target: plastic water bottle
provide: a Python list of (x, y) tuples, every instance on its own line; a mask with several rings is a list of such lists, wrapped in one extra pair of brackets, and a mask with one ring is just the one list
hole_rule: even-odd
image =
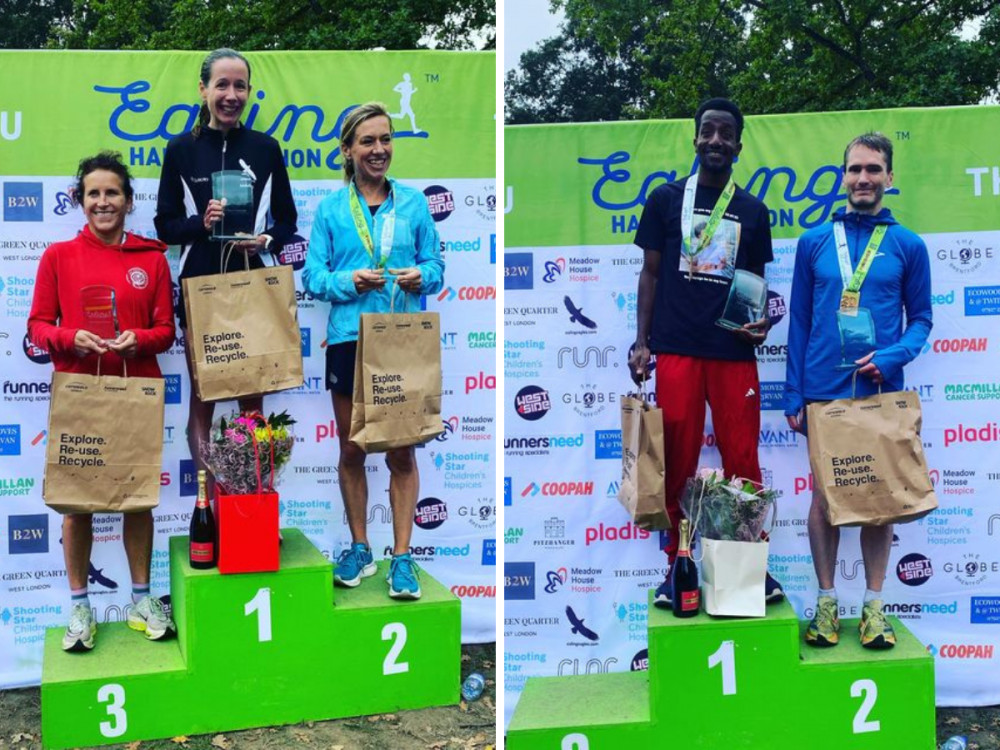
[(485, 685), (484, 677), (478, 673), (471, 673), (465, 680), (461, 687), (461, 694), (463, 699), (467, 702), (471, 702), (476, 700), (482, 695)]
[(954, 736), (946, 740), (939, 750), (967, 750), (967, 738), (964, 736)]

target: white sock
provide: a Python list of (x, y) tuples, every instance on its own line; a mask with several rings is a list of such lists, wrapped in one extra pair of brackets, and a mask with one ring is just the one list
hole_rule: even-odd
[(818, 597), (828, 597), (837, 600), (838, 598), (837, 593), (835, 587), (830, 589), (824, 589), (820, 588), (818, 592)]
[(882, 600), (883, 596), (881, 591), (874, 591), (870, 589), (866, 589), (864, 596), (864, 604), (867, 604), (874, 600)]

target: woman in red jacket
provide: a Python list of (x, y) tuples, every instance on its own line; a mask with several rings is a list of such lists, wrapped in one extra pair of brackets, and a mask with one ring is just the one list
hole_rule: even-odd
[[(129, 376), (162, 377), (155, 355), (170, 348), (174, 339), (171, 279), (163, 243), (124, 232), (125, 217), (133, 208), (133, 190), (130, 173), (117, 153), (103, 152), (80, 161), (74, 193), (88, 223), (73, 240), (49, 245), (40, 261), (28, 325), (28, 336), (35, 345), (49, 352), (56, 371), (97, 374), (99, 361), (101, 374), (122, 375), (126, 359)], [(149, 590), (153, 529), (152, 510), (124, 514), (123, 539), (131, 575), (133, 604), (128, 611), (128, 625), (155, 641), (176, 630), (173, 623)], [(67, 652), (93, 649), (96, 627), (87, 592), (92, 535), (92, 514), (67, 514), (62, 521), (63, 548), (72, 600), (70, 620), (62, 645)], [(112, 314), (103, 316), (107, 328), (99, 331), (87, 311), (95, 293), (110, 303)]]

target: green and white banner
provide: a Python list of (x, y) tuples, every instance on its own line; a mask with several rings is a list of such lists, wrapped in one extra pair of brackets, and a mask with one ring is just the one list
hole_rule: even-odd
[[(280, 482), (282, 524), (299, 528), (330, 559), (350, 541), (338, 484), (338, 442), (329, 395), (323, 386), (327, 305), (304, 292), (298, 277), (305, 260), (314, 212), (322, 199), (343, 186), (338, 140), (343, 119), (350, 109), (371, 99), (385, 102), (397, 131), (390, 175), (431, 195), (446, 266), (444, 291), (425, 302), (441, 315), (445, 434), (418, 451), (421, 502), (412, 544), (417, 563), (463, 600), (463, 640), (478, 643), (495, 639), (495, 241), (495, 55), (491, 53), (419, 52), (249, 53), (253, 87), (243, 121), (253, 129), (271, 134), (283, 148), (298, 212), (298, 233), (277, 258), (296, 272), (306, 385), (266, 398), (267, 411), (287, 410), (297, 421), (295, 450)], [(51, 365), (47, 354), (27, 339), (26, 328), (39, 258), (50, 243), (72, 238), (85, 223), (81, 210), (72, 206), (67, 191), (80, 159), (103, 149), (120, 150), (136, 178), (135, 212), (127, 220), (128, 230), (155, 237), (153, 222), (162, 159), (168, 140), (193, 126), (199, 107), (198, 81), (204, 52), (0, 52), (0, 338), (0, 688), (39, 682), (44, 628), (67, 624), (69, 611), (59, 516), (46, 510), (41, 497)], [(152, 587), (156, 596), (170, 594), (167, 538), (186, 533), (197, 487), (185, 437), (190, 389), (179, 330), (176, 344), (159, 359), (167, 384), (161, 502), (156, 511)], [(89, 593), (99, 623), (123, 619), (130, 589), (119, 515), (96, 515)], [(382, 456), (368, 458), (369, 531), (377, 559), (392, 546), (392, 516), (388, 497), (389, 475)], [(178, 247), (167, 254), (176, 280)], [(223, 403), (216, 416), (236, 406)], [(386, 586), (374, 577), (365, 585)]]
[[(505, 129), (505, 405), (505, 721), (509, 719), (526, 679), (534, 675), (581, 675), (647, 668), (647, 591), (662, 582), (667, 563), (658, 534), (636, 528), (616, 499), (621, 473), (620, 394), (633, 389), (625, 364), (636, 326), (637, 286), (643, 253), (632, 243), (646, 198), (655, 187), (693, 173), (693, 120), (573, 125), (510, 127)], [(841, 172), (845, 145), (856, 135), (876, 129), (894, 141), (894, 182), (884, 201), (900, 222), (924, 237), (931, 258), (934, 326), (924, 352), (905, 370), (906, 385), (922, 399), (924, 443), (941, 508), (921, 521), (896, 527), (886, 586), (887, 611), (903, 620), (936, 657), (937, 701), (944, 706), (1000, 702), (996, 673), (1000, 656), (1000, 554), (993, 536), (1000, 533), (1000, 334), (1000, 141), (1000, 106), (747, 117), (734, 179), (770, 208), (775, 257), (766, 270), (773, 331), (757, 351), (763, 412), (759, 448), (765, 481), (782, 492), (769, 562), (800, 617), (811, 617), (817, 589), (806, 531), (812, 484), (805, 439), (788, 428), (783, 412), (788, 307), (797, 237), (846, 204)], [(865, 586), (857, 531), (844, 530), (837, 566), (837, 584), (845, 617), (858, 617)], [(722, 466), (710, 416), (704, 430), (701, 466)], [(586, 638), (572, 623), (586, 621)]]

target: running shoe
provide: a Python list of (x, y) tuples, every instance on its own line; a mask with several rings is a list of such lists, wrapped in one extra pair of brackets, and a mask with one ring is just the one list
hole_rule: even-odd
[(418, 569), (409, 553), (398, 555), (393, 555), (389, 572), (386, 577), (389, 588), (389, 597), (397, 599), (418, 599), (422, 596), (418, 578)]
[(671, 577), (668, 572), (663, 582), (656, 588), (654, 596), (654, 606), (661, 608), (668, 609), (672, 609), (673, 591)]
[(873, 600), (863, 605), (862, 616), (859, 624), (860, 640), (862, 646), (869, 649), (880, 650), (892, 649), (896, 641), (893, 629), (887, 620), (883, 612), (883, 600)]
[(781, 602), (784, 598), (784, 594), (780, 584), (768, 571), (765, 580), (765, 602), (769, 604)]
[(94, 649), (97, 627), (91, 608), (87, 604), (81, 603), (73, 606), (71, 612), (70, 620), (62, 641), (62, 647), (64, 651), (80, 652)]
[(362, 543), (353, 543), (349, 549), (343, 551), (338, 558), (334, 570), (334, 582), (345, 587), (357, 587), (363, 578), (372, 576), (378, 571), (369, 545)]
[(127, 615), (127, 623), (129, 628), (144, 633), (149, 640), (159, 640), (171, 634), (176, 634), (176, 627), (174, 623), (164, 610), (162, 602), (157, 598), (147, 594), (137, 604), (129, 605)]
[(815, 615), (808, 625), (805, 635), (806, 644), (819, 647), (833, 647), (839, 642), (839, 630), (840, 626), (838, 612), (838, 603), (836, 599), (826, 596), (820, 596), (818, 600)]

